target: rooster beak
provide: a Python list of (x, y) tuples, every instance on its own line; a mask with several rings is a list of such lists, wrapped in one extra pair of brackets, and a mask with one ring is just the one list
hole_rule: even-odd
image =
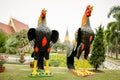
[(47, 10), (43, 9), (42, 12), (44, 14), (46, 14)]
[(93, 10), (93, 6), (91, 6), (90, 8), (91, 12)]

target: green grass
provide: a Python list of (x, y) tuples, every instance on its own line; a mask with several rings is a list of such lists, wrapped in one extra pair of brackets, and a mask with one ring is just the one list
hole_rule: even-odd
[(1, 73), (0, 74), (0, 80), (120, 80), (120, 75), (119, 77), (120, 71), (120, 70), (105, 70), (102, 72), (95, 72), (95, 75), (93, 76), (84, 77), (80, 77), (76, 76), (71, 73), (69, 73), (68, 69), (65, 67), (50, 67), (51, 72), (55, 75), (52, 77), (46, 77), (32, 78), (28, 77), (28, 73), (29, 75), (32, 71), (32, 68), (29, 67), (29, 65), (25, 65), (13, 64), (6, 64), (4, 65), (6, 68), (5, 72)]
[(50, 64), (51, 66), (55, 66), (57, 63), (57, 66), (66, 67), (66, 55), (64, 54), (50, 54)]
[[(57, 63), (57, 66), (66, 67), (66, 54), (50, 54), (50, 64), (51, 66), (55, 66)], [(83, 68), (83, 60), (80, 60), (80, 64), (79, 67), (82, 68)], [(88, 68), (92, 68), (92, 67), (88, 62), (87, 66)]]

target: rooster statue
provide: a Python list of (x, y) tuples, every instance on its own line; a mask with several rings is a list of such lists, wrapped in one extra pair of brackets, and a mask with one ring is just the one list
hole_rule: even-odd
[[(83, 16), (82, 21), (81, 28), (79, 28), (75, 34), (75, 40), (70, 44), (69, 45), (69, 51), (67, 53), (67, 65), (68, 69), (78, 76), (86, 76), (93, 75), (93, 72), (88, 71), (87, 68), (87, 58), (90, 51), (90, 46), (92, 42), (94, 37), (94, 33), (90, 25), (89, 18), (91, 15), (91, 11), (92, 13), (93, 6), (88, 5)], [(80, 61), (79, 59), (81, 55), (84, 51), (84, 56), (83, 67), (83, 71), (80, 71), (79, 69)], [(74, 65), (75, 63), (75, 67)]]
[[(29, 75), (33, 77), (40, 76), (52, 76), (52, 74), (49, 69), (49, 56), (50, 50), (53, 44), (56, 43), (59, 37), (59, 34), (57, 30), (50, 30), (47, 25), (46, 22), (46, 11), (47, 10), (43, 9), (40, 16), (38, 20), (38, 27), (36, 28), (30, 28), (27, 35), (28, 35), (28, 37), (29, 41), (33, 43), (34, 45), (33, 44), (34, 50), (32, 56), (34, 57), (34, 61), (33, 72)], [(44, 68), (44, 57), (45, 59), (45, 66), (46, 64), (45, 71)], [(43, 72), (40, 72), (40, 70), (44, 70)]]

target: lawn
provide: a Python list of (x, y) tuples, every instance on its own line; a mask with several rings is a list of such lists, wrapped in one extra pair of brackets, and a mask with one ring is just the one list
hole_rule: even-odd
[[(66, 54), (51, 54), (50, 57), (50, 66), (57, 66), (66, 67), (67, 66), (66, 63)], [(80, 60), (80, 64), (79, 67), (82, 68), (83, 68), (83, 60)], [(94, 66), (91, 66), (88, 62), (87, 66), (88, 68), (92, 68)]]
[(0, 80), (120, 80), (120, 75), (119, 77), (120, 71), (120, 70), (103, 70), (103, 72), (95, 72), (95, 75), (93, 76), (83, 77), (79, 77), (74, 75), (70, 73), (69, 72), (67, 68), (65, 67), (50, 67), (51, 72), (53, 72), (54, 76), (52, 77), (46, 77), (32, 78), (28, 77), (28, 73), (29, 75), (32, 71), (32, 68), (29, 67), (29, 65), (15, 64), (6, 64), (4, 65), (6, 68), (5, 72), (1, 73), (0, 74)]

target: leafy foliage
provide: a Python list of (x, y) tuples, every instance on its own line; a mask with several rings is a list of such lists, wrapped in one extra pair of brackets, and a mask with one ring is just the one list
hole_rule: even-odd
[(29, 40), (28, 42), (27, 35), (27, 31), (25, 30), (20, 31), (18, 34), (17, 32), (15, 36), (18, 41), (19, 45), (18, 43), (18, 47), (23, 47), (28, 44)]
[(60, 66), (65, 67), (66, 65), (66, 58), (65, 54), (51, 54), (50, 57), (50, 66)]
[(0, 52), (3, 53), (5, 52), (5, 50), (4, 46), (8, 36), (7, 35), (7, 34), (0, 30)]
[(67, 45), (62, 43), (59, 41), (53, 45), (52, 50), (55, 50), (55, 52), (58, 52), (59, 49), (61, 52), (65, 52), (63, 51), (67, 49)]
[[(67, 66), (66, 63), (66, 54), (58, 54), (54, 53), (50, 55), (49, 64), (50, 66), (54, 66), (57, 67), (55, 66), (59, 67), (57, 66), (62, 67), (66, 67)], [(83, 60), (81, 60), (80, 64), (80, 68), (83, 68)], [(92, 68), (92, 67), (88, 62), (88, 68)]]
[(5, 53), (15, 54), (19, 52), (18, 48), (21, 48), (28, 44), (27, 33), (27, 31), (25, 30), (23, 30), (17, 33), (15, 33), (9, 36), (9, 37), (6, 41), (4, 46), (6, 50)]
[(0, 54), (0, 68), (3, 67), (3, 64), (6, 63), (8, 57), (6, 56), (4, 56)]
[(105, 31), (105, 37), (106, 45), (108, 48), (107, 49), (108, 53), (111, 52), (111, 54), (114, 53), (116, 53), (116, 59), (118, 59), (118, 53), (120, 52), (118, 52), (120, 48), (119, 45), (120, 47), (120, 6), (113, 6), (108, 14), (108, 17), (109, 19), (112, 14), (114, 16), (112, 17), (116, 20), (115, 21), (109, 22), (107, 26), (107, 29)]
[(93, 44), (93, 49), (91, 53), (90, 62), (91, 66), (92, 64), (97, 71), (97, 69), (104, 61), (105, 59), (105, 50), (104, 43), (103, 39), (104, 41), (103, 36), (104, 38), (103, 31), (103, 27), (102, 29), (101, 24), (98, 29), (97, 31), (96, 29), (97, 34), (96, 32), (95, 38)]
[(112, 14), (116, 13), (120, 13), (120, 6), (113, 6), (108, 14), (108, 19)]
[(14, 37), (9, 37), (9, 38), (6, 42), (5, 46), (6, 50), (5, 53), (8, 53), (13, 54), (17, 53), (18, 40)]

